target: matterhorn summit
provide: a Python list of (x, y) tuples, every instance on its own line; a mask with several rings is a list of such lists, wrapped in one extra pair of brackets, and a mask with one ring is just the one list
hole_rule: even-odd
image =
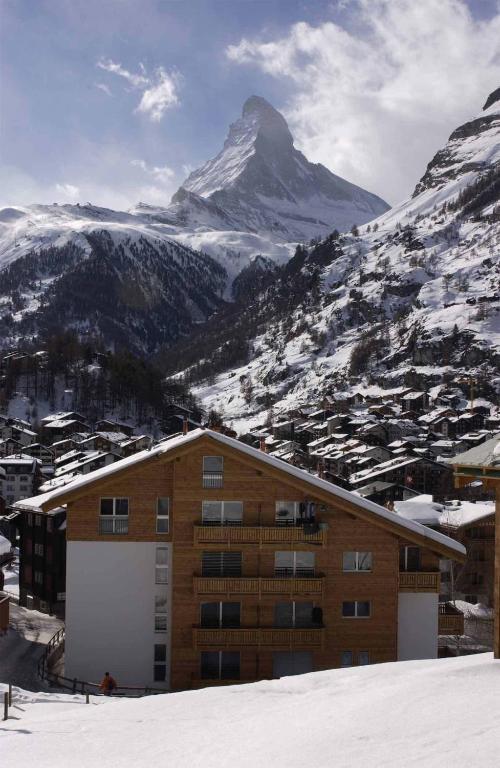
[(172, 207), (179, 218), (188, 223), (194, 223), (193, 216), (199, 216), (202, 209), (208, 214), (217, 211), (218, 227), (225, 216), (227, 227), (268, 235), (286, 241), (304, 240), (329, 233), (334, 229), (347, 230), (354, 224), (362, 224), (385, 212), (389, 207), (382, 199), (335, 175), (322, 165), (310, 163), (304, 155), (294, 147), (293, 137), (283, 116), (264, 99), (258, 96), (251, 96), (244, 104), (241, 118), (232, 124), (222, 150), (217, 156), (189, 175), (172, 199)]

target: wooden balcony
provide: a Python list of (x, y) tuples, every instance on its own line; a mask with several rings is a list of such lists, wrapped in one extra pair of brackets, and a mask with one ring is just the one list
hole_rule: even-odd
[(208, 628), (194, 627), (193, 632), (193, 644), (196, 649), (215, 648), (219, 649), (228, 648), (254, 647), (280, 649), (298, 649), (323, 648), (325, 631), (323, 627), (293, 628)]
[(438, 635), (464, 635), (464, 614), (456, 608), (452, 603), (442, 603), (439, 605), (438, 626)]
[(399, 591), (404, 592), (439, 593), (440, 589), (440, 572), (408, 571), (407, 572), (399, 571)]
[(324, 595), (325, 576), (305, 577), (203, 577), (195, 576), (193, 581), (194, 591), (196, 595), (224, 595), (228, 596), (237, 595), (280, 596), (301, 596), (312, 595), (320, 598)]
[(272, 527), (258, 526), (230, 526), (194, 525), (194, 546), (200, 546), (215, 545), (228, 547), (233, 546), (252, 545), (262, 547), (271, 547), (289, 544), (306, 546), (310, 545), (325, 546), (327, 533), (326, 527), (313, 532), (307, 533), (307, 526), (276, 526)]

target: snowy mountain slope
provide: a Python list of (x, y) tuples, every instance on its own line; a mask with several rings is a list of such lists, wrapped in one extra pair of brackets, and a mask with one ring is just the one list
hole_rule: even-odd
[(220, 305), (227, 278), (224, 268), (211, 258), (172, 240), (167, 229), (145, 222), (133, 215), (88, 206), (34, 206), (24, 209), (4, 209), (0, 214), (0, 325), (4, 345), (15, 344), (24, 336), (70, 328), (103, 338), (109, 344), (133, 349), (138, 352), (152, 352), (161, 344), (167, 344), (191, 331), (193, 324), (204, 320)]
[(273, 287), (228, 323), (227, 336), (242, 339), (248, 352), (244, 360), (225, 370), (213, 366), (226, 342), (221, 331), (213, 334), (215, 349), (210, 347), (210, 334), (205, 330), (204, 345), (207, 364), (186, 371), (198, 383), (195, 390), (207, 408), (221, 409), (237, 428), (261, 421), (272, 404), (278, 411), (292, 408), (365, 377), (380, 382), (402, 382), (411, 370), (432, 382), (446, 374), (459, 371), (494, 381), (500, 361), (500, 98), (496, 98), (472, 121), (453, 132), (446, 147), (437, 154), (413, 196), (360, 230), (359, 236), (330, 237), (302, 254), (292, 274), (290, 261)]
[(497, 763), (499, 737), (498, 700), (500, 693), (499, 663), (489, 653), (445, 659), (391, 663), (326, 671), (237, 686), (226, 686), (127, 700), (92, 696), (87, 706), (83, 696), (15, 690), (10, 718), (2, 724), (2, 755), (7, 765), (30, 768), (35, 754), (37, 768), (86, 768), (104, 763), (123, 768), (145, 768), (159, 763), (180, 768), (304, 768), (371, 766), (397, 768), (425, 765), (429, 768), (490, 768)]
[(344, 230), (372, 219), (389, 208), (383, 200), (335, 175), (320, 164), (312, 164), (293, 145), (293, 138), (283, 116), (261, 97), (252, 96), (244, 104), (241, 118), (231, 125), (228, 136), (220, 153), (200, 168), (190, 174), (173, 198), (171, 210), (191, 224), (198, 224), (201, 211), (205, 210), (211, 216), (216, 213), (219, 221), (226, 221), (231, 228), (267, 234), (282, 241), (302, 241), (326, 234), (336, 228)]

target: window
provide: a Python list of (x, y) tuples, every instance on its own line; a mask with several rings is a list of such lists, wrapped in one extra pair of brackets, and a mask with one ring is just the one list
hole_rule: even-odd
[(372, 553), (370, 552), (347, 551), (343, 553), (343, 572), (368, 572), (372, 570)]
[(35, 570), (34, 573), (34, 582), (39, 585), (43, 584), (43, 572)]
[(341, 667), (346, 668), (344, 667), (349, 667), (353, 666), (353, 652), (351, 651), (343, 651), (341, 654)]
[(215, 577), (237, 577), (241, 576), (242, 566), (242, 556), (241, 552), (202, 552), (202, 576)]
[(7, 475), (6, 478), (7, 482), (15, 482), (16, 478), (16, 476), (14, 475)]
[(371, 605), (370, 601), (344, 601), (342, 604), (342, 617), (367, 618), (371, 616)]
[(301, 577), (313, 577), (315, 573), (315, 553), (304, 551), (297, 552), (281, 551), (275, 552), (275, 569), (274, 567), (275, 576), (282, 577), (288, 577), (292, 576)]
[(24, 475), (21, 475), (20, 478), (20, 482), (24, 483), (28, 483), (29, 481), (29, 477)]
[(46, 527), (48, 532), (52, 532), (53, 528), (53, 522), (52, 518), (48, 517), (47, 520)]
[(156, 522), (156, 533), (161, 534), (169, 534), (169, 498), (165, 497), (160, 497), (157, 499)]
[(313, 614), (314, 608), (312, 602), (299, 602), (291, 601), (289, 602), (279, 602), (275, 604), (274, 623), (276, 627), (311, 627), (313, 624)]
[(43, 556), (44, 552), (44, 545), (40, 543), (35, 542), (34, 547), (34, 554), (39, 556)]
[(369, 652), (367, 651), (360, 651), (358, 655), (358, 664), (362, 666), (370, 664)]
[(201, 604), (200, 613), (200, 623), (202, 628), (231, 628), (240, 627), (240, 603), (236, 602), (214, 602), (210, 603), (205, 603)]
[(223, 488), (223, 457), (219, 456), (205, 456), (203, 459), (203, 488)]
[(35, 515), (35, 526), (40, 527), (41, 527), (41, 516), (39, 515)]
[(238, 680), (240, 677), (240, 652), (218, 651), (220, 652), (201, 652), (201, 679)]
[(33, 523), (33, 515), (32, 513), (28, 513), (26, 517), (27, 526), (32, 527)]
[(20, 485), (20, 491), (25, 492), (27, 492), (29, 489), (27, 485)]
[(166, 644), (154, 644), (154, 682), (166, 681), (167, 648)]
[(128, 525), (129, 503), (128, 498), (114, 498), (101, 498), (100, 503), (100, 509), (99, 532), (102, 534), (128, 534)]
[(155, 603), (154, 626), (154, 632), (167, 632), (167, 595), (155, 595)]
[(413, 546), (404, 546), (400, 548), (400, 571), (410, 572), (419, 571), (420, 569), (420, 548)]
[(13, 485), (7, 485), (6, 488), (7, 491), (13, 491), (15, 490)]
[(300, 502), (296, 501), (277, 501), (276, 506), (275, 519), (277, 524), (281, 526), (291, 525), (295, 525), (301, 516), (300, 511)]
[(243, 516), (243, 503), (239, 501), (230, 501), (226, 502), (220, 501), (203, 501), (202, 506), (202, 524), (216, 526), (224, 525), (233, 526), (241, 525)]
[(33, 575), (32, 573), (32, 569), (31, 565), (25, 565), (24, 568), (23, 579), (25, 584), (27, 584), (31, 585)]
[(156, 547), (155, 574), (155, 584), (168, 584), (168, 551), (167, 547)]

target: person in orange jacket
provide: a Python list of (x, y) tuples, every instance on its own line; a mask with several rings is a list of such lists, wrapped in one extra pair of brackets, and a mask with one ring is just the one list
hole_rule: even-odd
[(110, 696), (113, 690), (117, 688), (117, 684), (115, 680), (109, 673), (110, 672), (105, 672), (105, 675), (100, 685), (100, 689), (103, 691), (104, 695)]

